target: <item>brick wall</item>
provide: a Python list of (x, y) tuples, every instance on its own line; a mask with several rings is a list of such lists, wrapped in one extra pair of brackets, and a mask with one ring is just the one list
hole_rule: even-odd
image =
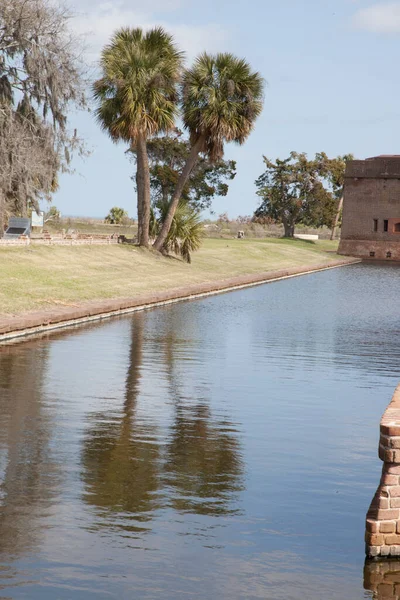
[[(400, 234), (393, 231), (394, 224), (400, 221), (400, 180), (368, 179), (346, 179), (345, 185), (341, 239), (348, 240), (356, 239), (367, 240), (393, 241), (400, 242)], [(387, 233), (384, 230), (384, 220), (390, 220)], [(374, 219), (378, 220), (378, 231), (374, 231)]]
[[(399, 260), (400, 235), (400, 231), (396, 231), (396, 224), (400, 222), (400, 157), (378, 158), (361, 161), (350, 161), (346, 168), (341, 239), (339, 247), (339, 254), (367, 257), (371, 251), (380, 254), (372, 258), (386, 258), (386, 253), (391, 252), (393, 260)], [(374, 248), (367, 242), (382, 242)], [(383, 225), (387, 220), (387, 232)], [(358, 244), (348, 244), (357, 240)]]
[(380, 156), (369, 158), (365, 160), (355, 160), (347, 162), (346, 171), (346, 176), (353, 178), (375, 178), (388, 179), (393, 178), (395, 179), (400, 178), (400, 155), (394, 156)]
[(391, 402), (387, 408), (381, 420), (380, 427), (379, 457), (383, 462), (382, 473), (380, 483), (367, 513), (365, 538), (366, 546), (366, 553), (368, 557), (400, 557), (400, 384), (394, 394)]
[(400, 261), (400, 242), (388, 242), (364, 240), (342, 240), (340, 243), (339, 254), (346, 256), (353, 256), (365, 259), (373, 260), (373, 259), (389, 261)]

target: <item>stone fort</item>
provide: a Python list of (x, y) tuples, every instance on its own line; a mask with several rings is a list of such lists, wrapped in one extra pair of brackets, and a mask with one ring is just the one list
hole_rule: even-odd
[(371, 259), (390, 260), (400, 260), (400, 155), (383, 155), (363, 160), (354, 160), (347, 163), (345, 177), (343, 211), (341, 238), (338, 250), (339, 254)]

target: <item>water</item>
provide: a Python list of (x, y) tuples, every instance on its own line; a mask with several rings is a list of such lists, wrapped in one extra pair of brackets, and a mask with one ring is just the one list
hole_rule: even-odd
[(14, 345), (0, 346), (0, 598), (17, 600), (168, 599), (358, 600), (367, 597), (386, 598), (390, 585), (400, 584), (400, 566), (380, 565), (378, 574), (367, 566), (364, 582), (364, 516), (379, 480), (381, 464), (377, 457), (379, 420), (400, 378), (400, 270), (394, 266), (356, 265), (138, 314)]

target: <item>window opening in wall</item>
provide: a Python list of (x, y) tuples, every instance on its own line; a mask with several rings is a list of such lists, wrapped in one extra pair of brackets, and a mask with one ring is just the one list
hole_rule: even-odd
[(384, 220), (383, 225), (383, 230), (384, 232), (388, 232), (388, 220)]
[(373, 231), (376, 232), (378, 231), (378, 219), (373, 219)]
[(395, 231), (393, 232), (400, 233), (400, 222), (396, 223), (395, 222), (394, 228), (393, 230)]
[(371, 256), (369, 257), (375, 257), (375, 252), (374, 251), (370, 251), (369, 255)]
[(386, 254), (386, 256), (387, 258), (391, 258), (392, 255), (390, 251), (389, 250)]

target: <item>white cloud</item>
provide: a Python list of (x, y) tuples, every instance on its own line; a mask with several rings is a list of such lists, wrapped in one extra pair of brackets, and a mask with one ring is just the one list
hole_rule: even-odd
[(356, 28), (372, 32), (392, 34), (400, 33), (400, 2), (390, 2), (388, 3), (379, 3), (358, 11), (355, 14), (353, 18), (353, 24)]
[(142, 27), (146, 29), (160, 25), (173, 34), (179, 47), (186, 52), (189, 61), (201, 51), (205, 50), (213, 52), (225, 49), (229, 34), (224, 28), (214, 22), (202, 25), (194, 25), (170, 23), (166, 19), (156, 20), (154, 14), (162, 4), (163, 12), (175, 10), (180, 4), (180, 0), (152, 0), (146, 3), (145, 13), (142, 4), (132, 2), (128, 5), (124, 2), (108, 2), (96, 5), (87, 4), (85, 13), (78, 12), (74, 20), (75, 33), (85, 35), (89, 55), (91, 60), (96, 60), (101, 49), (116, 29), (122, 26)]

